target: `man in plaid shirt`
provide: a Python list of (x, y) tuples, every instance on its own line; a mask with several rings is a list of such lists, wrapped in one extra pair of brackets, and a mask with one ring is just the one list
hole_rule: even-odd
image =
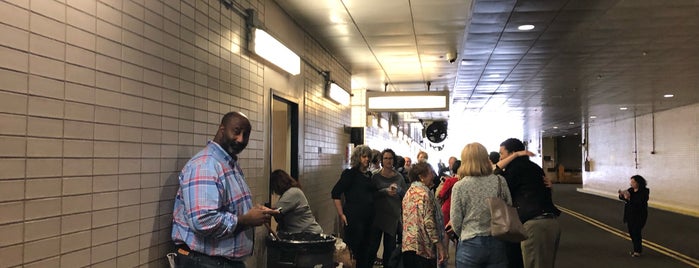
[(254, 239), (254, 227), (270, 222), (270, 217), (280, 212), (258, 205), (253, 206), (251, 193), (239, 164), (237, 155), (244, 150), (248, 143), (251, 130), (251, 124), (246, 116), (238, 112), (230, 112), (223, 116), (220, 126), (212, 141), (208, 142), (205, 148), (189, 160), (179, 175), (179, 189), (174, 203), (172, 237), (177, 248), (176, 267), (245, 267), (243, 261), (245, 257), (252, 255)]

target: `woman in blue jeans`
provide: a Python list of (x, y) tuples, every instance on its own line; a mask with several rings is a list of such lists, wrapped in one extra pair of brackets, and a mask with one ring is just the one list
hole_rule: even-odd
[(452, 190), (450, 214), (453, 231), (459, 236), (460, 241), (457, 246), (456, 253), (456, 268), (462, 268), (471, 267), (506, 268), (508, 263), (506, 255), (505, 242), (491, 236), (490, 223), (491, 219), (489, 207), (486, 202), (486, 198), (498, 196), (498, 185), (500, 183), (501, 195), (507, 204), (512, 205), (510, 193), (505, 179), (493, 173), (493, 169), (488, 157), (488, 152), (483, 145), (476, 143), (466, 144), (461, 153), (462, 164), (458, 171), (458, 176), (463, 178), (454, 185)]

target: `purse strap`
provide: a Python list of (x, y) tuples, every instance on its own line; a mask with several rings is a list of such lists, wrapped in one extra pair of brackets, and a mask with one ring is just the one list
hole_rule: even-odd
[(505, 200), (505, 199), (502, 195), (501, 177), (501, 176), (498, 175), (497, 178), (498, 176), (498, 194), (497, 196), (502, 199)]

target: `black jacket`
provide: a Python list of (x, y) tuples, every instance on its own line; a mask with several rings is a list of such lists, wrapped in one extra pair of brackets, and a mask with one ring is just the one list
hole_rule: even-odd
[(544, 173), (541, 167), (529, 160), (528, 156), (522, 156), (513, 159), (506, 169), (502, 171), (502, 175), (506, 178), (513, 202), (513, 206), (517, 209), (520, 219), (523, 223), (528, 220), (546, 213), (550, 213), (558, 216), (561, 212), (553, 205), (552, 198), (551, 188), (545, 186), (544, 181)]
[(331, 199), (341, 199), (343, 194), (345, 199), (343, 206), (343, 211), (347, 217), (348, 221), (357, 220), (358, 218), (369, 219), (373, 216), (374, 200), (374, 193), (376, 190), (371, 181), (371, 172), (362, 173), (358, 168), (352, 168), (343, 170), (340, 178), (331, 191)]
[(621, 194), (619, 195), (619, 199), (625, 201), (624, 214), (623, 222), (626, 223), (639, 224), (640, 226), (644, 226), (647, 220), (648, 211), (649, 189), (647, 188), (640, 188), (636, 193), (632, 188), (626, 189), (630, 194), (629, 200), (625, 200)]

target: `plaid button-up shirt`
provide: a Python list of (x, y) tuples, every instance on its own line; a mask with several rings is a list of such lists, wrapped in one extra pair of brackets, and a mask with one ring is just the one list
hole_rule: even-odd
[(180, 187), (175, 198), (173, 217), (172, 240), (177, 244), (186, 244), (191, 250), (212, 256), (220, 256), (235, 260), (240, 260), (252, 254), (254, 243), (254, 233), (253, 228), (246, 228), (235, 231), (238, 221), (238, 217), (248, 212), (253, 206), (251, 193), (249, 188), (244, 180), (244, 176), (238, 163), (215, 142), (209, 141), (206, 147), (189, 160), (182, 170), (179, 176)]

